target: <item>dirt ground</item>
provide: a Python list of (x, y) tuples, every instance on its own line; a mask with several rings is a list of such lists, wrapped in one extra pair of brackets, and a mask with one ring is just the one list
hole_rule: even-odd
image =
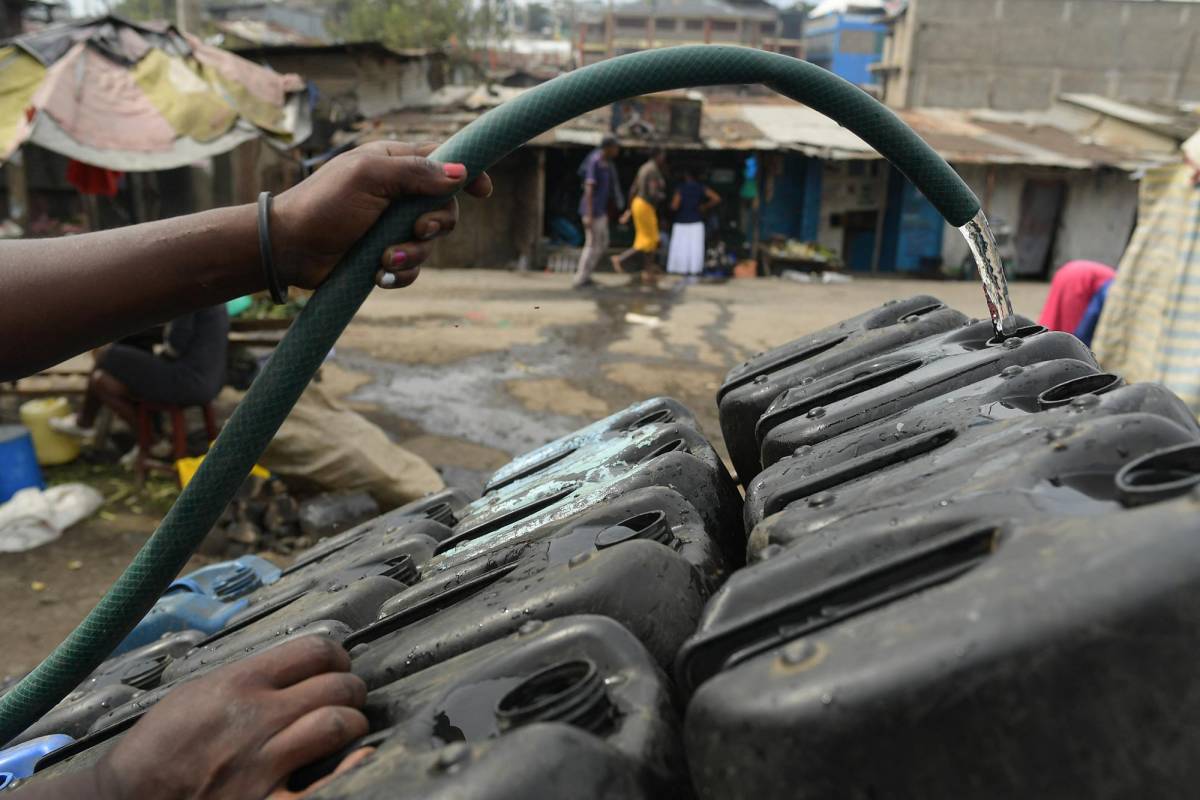
[[(896, 280), (857, 280), (848, 284), (800, 284), (777, 279), (741, 280), (717, 285), (668, 283), (655, 292), (631, 287), (624, 276), (600, 275), (597, 288), (573, 292), (569, 275), (473, 270), (428, 271), (408, 290), (373, 293), (341, 340), (323, 379), (363, 413), (440, 470), (448, 483), (477, 491), (487, 476), (510, 458), (635, 401), (657, 395), (671, 395), (688, 405), (720, 449), (714, 395), (727, 369), (754, 354), (894, 298), (928, 293), (967, 313), (987, 313), (977, 284)], [(25, 554), (0, 554), (0, 591), (6, 613), (6, 643), (0, 655), (0, 676), (21, 674), (50, 651), (98, 599), (156, 525), (157, 516), (144, 507), (136, 514), (125, 505), (68, 531), (60, 540)], [(1019, 283), (1012, 288), (1016, 311), (1036, 318), (1049, 288), (1045, 283)]]

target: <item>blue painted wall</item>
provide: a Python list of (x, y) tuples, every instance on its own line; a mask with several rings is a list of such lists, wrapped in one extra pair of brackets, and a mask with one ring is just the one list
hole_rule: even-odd
[[(760, 189), (762, 193), (760, 209), (760, 237), (765, 240), (776, 234), (801, 241), (816, 241), (820, 211), (822, 164), (820, 160), (797, 154), (783, 155), (783, 170), (772, 177), (761, 172), (765, 165), (760, 167)], [(768, 180), (773, 181), (773, 190), (768, 200), (766, 189)]]
[[(887, 28), (877, 17), (851, 14), (831, 14), (808, 22), (804, 34), (807, 60), (832, 72), (855, 84), (870, 84), (876, 81), (869, 70), (869, 66), (879, 61), (881, 57), (883, 39)], [(846, 52), (843, 34), (849, 31), (864, 31), (874, 36), (873, 52)]]
[(880, 251), (880, 272), (926, 272), (940, 263), (945, 221), (924, 196), (896, 168), (890, 167), (882, 245)]

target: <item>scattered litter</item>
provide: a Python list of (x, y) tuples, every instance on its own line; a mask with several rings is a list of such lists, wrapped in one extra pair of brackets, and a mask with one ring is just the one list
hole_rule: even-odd
[(853, 282), (853, 278), (843, 273), (832, 271), (823, 271), (819, 273), (805, 272), (797, 270), (788, 269), (782, 271), (781, 277), (785, 279), (800, 283), (845, 284)]
[(627, 323), (647, 326), (648, 327), (657, 327), (662, 324), (662, 320), (657, 317), (639, 314), (634, 312), (627, 312), (624, 319)]
[(81, 569), (83, 566), (83, 561), (75, 559), (77, 560), (70, 560), (66, 565), (68, 570), (75, 571)]
[(45, 590), (47, 586), (44, 582), (35, 580), (31, 582), (30, 587), (32, 591), (37, 592), (41, 592)]
[(57, 539), (64, 530), (95, 513), (103, 505), (104, 499), (99, 491), (80, 483), (69, 483), (46, 489), (30, 488), (19, 491), (7, 502), (0, 506), (0, 552), (23, 552)]

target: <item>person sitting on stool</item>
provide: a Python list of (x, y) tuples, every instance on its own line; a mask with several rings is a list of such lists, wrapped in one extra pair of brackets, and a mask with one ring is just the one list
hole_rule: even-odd
[[(165, 326), (162, 343), (154, 353), (128, 344), (116, 343), (95, 350), (96, 368), (90, 376), (82, 407), (77, 414), (49, 421), (53, 428), (67, 434), (82, 437), (94, 436), (96, 418), (101, 407), (108, 407), (133, 430), (137, 430), (136, 403), (144, 402), (185, 407), (206, 405), (216, 398), (225, 382), (229, 321), (224, 305), (215, 305), (174, 319)], [(121, 460), (132, 464), (137, 455), (137, 446)]]

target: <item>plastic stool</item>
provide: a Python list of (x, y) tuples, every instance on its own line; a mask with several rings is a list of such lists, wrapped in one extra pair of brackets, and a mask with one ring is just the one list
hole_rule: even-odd
[[(143, 484), (148, 470), (157, 469), (175, 473), (173, 462), (189, 456), (187, 445), (187, 429), (185, 415), (187, 408), (198, 407), (202, 409), (207, 435), (210, 441), (216, 438), (218, 431), (211, 402), (196, 406), (185, 406), (147, 402), (143, 401), (136, 404), (137, 420), (137, 441), (138, 451), (134, 466), (136, 480), (138, 485)], [(167, 414), (170, 421), (173, 447), (173, 458), (168, 465), (150, 458), (150, 448), (154, 441), (153, 418), (156, 413)]]

